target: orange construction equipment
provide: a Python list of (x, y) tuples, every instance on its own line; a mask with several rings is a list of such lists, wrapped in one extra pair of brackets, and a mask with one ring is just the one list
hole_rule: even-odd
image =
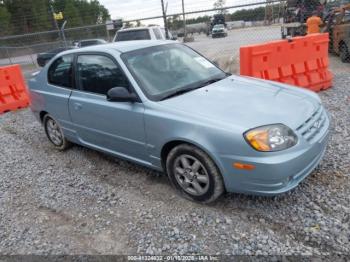
[(317, 92), (332, 87), (333, 76), (329, 69), (329, 63), (328, 50), (329, 38), (328, 34), (313, 34), (305, 36), (293, 38), (289, 40), (281, 40), (257, 45), (245, 46), (240, 48), (240, 74), (289, 84), (309, 89)]
[(0, 114), (10, 111), (19, 109), (24, 108), (28, 106), (30, 102), (29, 96), (21, 70), (20, 65), (12, 65), (8, 66), (0, 67)]
[(321, 18), (319, 17), (320, 16), (314, 15), (310, 17), (309, 17), (306, 22), (307, 26), (307, 34), (313, 34), (320, 33), (321, 31), (320, 27), (322, 24), (323, 23)]

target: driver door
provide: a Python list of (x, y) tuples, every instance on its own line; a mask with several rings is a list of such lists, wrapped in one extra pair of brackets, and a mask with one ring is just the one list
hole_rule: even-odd
[(144, 107), (142, 103), (120, 102), (113, 102), (107, 101), (106, 96), (108, 90), (114, 87), (125, 87), (131, 90), (131, 85), (114, 58), (105, 54), (86, 53), (78, 55), (76, 59), (75, 74), (78, 90), (73, 91), (69, 100), (69, 108), (72, 121), (76, 128), (78, 137), (82, 144), (92, 147), (96, 149), (139, 160), (147, 158), (146, 149), (144, 123)]

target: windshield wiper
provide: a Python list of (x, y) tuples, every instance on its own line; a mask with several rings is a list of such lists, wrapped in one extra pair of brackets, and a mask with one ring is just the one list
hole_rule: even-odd
[(185, 89), (181, 89), (174, 92), (168, 95), (167, 95), (160, 99), (162, 101), (167, 99), (173, 97), (186, 93), (195, 89), (198, 89), (196, 88), (187, 88)]
[(180, 89), (160, 99), (162, 101), (167, 99), (173, 97), (189, 92), (206, 86), (214, 83), (224, 79), (225, 77), (219, 77), (217, 78), (213, 78), (204, 82), (202, 82), (198, 85), (197, 86), (188, 88)]
[(218, 77), (220, 78), (214, 78), (209, 80), (202, 83), (197, 86), (196, 87), (195, 89), (204, 87), (205, 86), (212, 84), (219, 81), (223, 80), (225, 77), (220, 77), (222, 78)]

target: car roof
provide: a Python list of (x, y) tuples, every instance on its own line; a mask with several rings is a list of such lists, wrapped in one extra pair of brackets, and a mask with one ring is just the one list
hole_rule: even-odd
[(95, 41), (106, 41), (103, 39), (83, 39), (85, 40), (81, 40), (78, 42), (82, 42)]
[(63, 55), (87, 51), (92, 52), (116, 51), (123, 53), (136, 50), (154, 46), (157, 46), (167, 44), (172, 44), (176, 43), (176, 42), (168, 40), (135, 40), (131, 41), (124, 41), (111, 43), (102, 45), (91, 46), (70, 50), (60, 53)]
[(153, 28), (163, 28), (159, 26), (142, 26), (140, 27), (134, 27), (122, 29), (121, 28), (118, 32), (132, 31), (141, 30), (145, 30), (145, 29), (147, 30)]

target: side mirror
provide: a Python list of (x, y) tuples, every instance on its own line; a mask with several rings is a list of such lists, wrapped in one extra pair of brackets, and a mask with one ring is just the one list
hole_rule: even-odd
[(133, 93), (131, 93), (124, 87), (114, 87), (107, 92), (107, 100), (113, 102), (138, 102), (139, 100), (137, 96)]

